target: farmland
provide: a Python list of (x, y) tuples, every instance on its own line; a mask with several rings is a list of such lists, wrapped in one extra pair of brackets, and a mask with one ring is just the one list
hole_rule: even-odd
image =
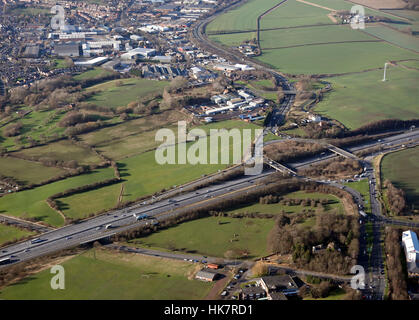
[(255, 30), (257, 17), (265, 11), (271, 8), (279, 2), (275, 0), (264, 0), (262, 1), (249, 1), (243, 5), (228, 12), (216, 18), (214, 22), (210, 23), (207, 27), (208, 32), (224, 31), (229, 30), (229, 31), (236, 30)]
[(419, 94), (417, 90), (416, 84), (419, 79), (419, 72), (391, 66), (388, 69), (387, 75), (388, 81), (382, 83), (383, 71), (374, 71), (351, 75), (336, 77), (327, 79), (332, 85), (332, 89), (315, 108), (316, 112), (325, 116), (336, 119), (344, 124), (347, 128), (357, 128), (369, 122), (382, 119), (397, 118), (405, 120), (407, 119), (418, 118), (419, 114), (417, 107), (417, 102), (419, 98)]
[[(328, 16), (332, 10), (349, 10), (353, 4), (343, 1), (312, 1), (311, 3), (325, 7), (323, 8), (293, 0), (289, 0), (261, 18), (261, 43), (262, 55), (255, 58), (268, 65), (287, 74), (339, 74), (351, 72), (359, 72), (381, 67), (388, 59), (393, 61), (417, 58), (416, 54), (408, 49), (415, 50), (417, 39), (412, 36), (399, 32), (384, 25), (376, 26), (369, 26), (363, 31), (351, 29), (348, 25), (337, 25)], [(269, 1), (258, 1), (252, 0), (239, 8), (228, 12), (218, 17), (208, 25), (207, 32), (212, 40), (228, 46), (237, 45), (244, 40), (254, 39), (255, 32), (227, 34), (233, 30), (254, 31), (258, 13), (273, 3)], [(401, 25), (408, 26), (406, 19), (372, 9), (366, 9), (366, 13), (389, 17), (395, 22), (390, 25)], [(257, 4), (261, 5), (259, 11), (252, 7)], [(217, 32), (226, 34), (213, 34)], [(247, 15), (247, 19), (241, 18)]]
[[(47, 111), (32, 111), (21, 117), (17, 118), (12, 123), (20, 122), (23, 125), (21, 130), (23, 138), (19, 143), (12, 137), (2, 137), (0, 131), (0, 147), (4, 148), (10, 151), (16, 150), (20, 145), (29, 146), (27, 136), (36, 141), (42, 141), (47, 138), (57, 137), (63, 134), (64, 128), (59, 127), (57, 123), (62, 116), (61, 111), (49, 110)], [(29, 111), (30, 109), (24, 106), (21, 111)]]
[(88, 251), (62, 263), (66, 273), (66, 290), (53, 290), (50, 286), (51, 275), (49, 269), (40, 272), (4, 289), (0, 293), (0, 299), (27, 300), (25, 299), (54, 300), (60, 299), (67, 300), (124, 300), (149, 300), (159, 299), (163, 300), (172, 299), (204, 299), (214, 284), (204, 282), (189, 278), (195, 273), (196, 266), (182, 261), (174, 261), (160, 258), (112, 252), (97, 249)]
[(16, 153), (16, 155), (24, 157), (26, 159), (40, 159), (45, 158), (62, 161), (66, 161), (75, 160), (78, 164), (82, 165), (97, 164), (102, 161), (97, 155), (88, 149), (74, 144), (71, 141), (65, 140), (60, 141), (37, 147), (25, 149)]
[(18, 240), (23, 238), (24, 237), (29, 236), (35, 234), (34, 232), (31, 232), (24, 230), (11, 226), (0, 224), (0, 245), (8, 241)]
[(50, 196), (56, 193), (70, 189), (112, 178), (114, 177), (114, 170), (110, 168), (108, 169), (103, 169), (87, 174), (85, 174), (52, 183), (29, 190), (25, 190), (17, 193), (10, 194), (0, 198), (0, 207), (3, 214), (24, 218), (33, 218), (39, 221), (42, 221), (53, 226), (62, 226), (64, 221), (60, 214), (49, 207), (45, 200)]
[[(130, 241), (131, 244), (154, 248), (162, 248), (168, 250), (180, 250), (194, 252), (201, 254), (218, 257), (223, 257), (227, 251), (244, 250), (248, 250), (248, 257), (259, 257), (267, 254), (267, 236), (274, 223), (273, 219), (260, 219), (242, 218), (242, 219), (222, 217), (209, 217), (187, 222), (186, 222), (171, 228), (154, 233), (146, 237)], [(234, 238), (234, 234), (239, 235)]]
[(99, 84), (88, 88), (87, 91), (92, 91), (96, 92), (92, 97), (87, 100), (89, 102), (104, 106), (111, 108), (116, 108), (120, 106), (125, 106), (129, 103), (135, 101), (144, 96), (150, 93), (158, 92), (162, 92), (164, 88), (169, 82), (148, 80), (136, 78), (127, 78), (129, 79), (114, 80)]
[[(124, 192), (122, 195), (122, 201), (129, 201), (158, 192), (176, 185), (180, 185), (199, 178), (203, 175), (213, 173), (226, 168), (229, 164), (175, 164), (161, 165), (156, 162), (154, 150), (131, 156), (118, 161), (118, 165), (124, 185)], [(117, 184), (86, 192), (58, 199), (62, 204), (64, 215), (75, 218), (85, 217), (89, 214), (105, 209), (108, 209), (115, 206), (117, 202), (117, 198), (120, 192), (121, 184)], [(216, 129), (223, 128), (227, 129), (235, 127), (239, 129), (250, 128), (258, 128), (257, 126), (240, 121), (225, 121), (202, 126), (201, 128), (208, 133), (210, 129)], [(232, 149), (232, 144), (230, 141), (229, 149), (230, 153)], [(193, 143), (187, 143), (187, 151), (192, 144)], [(227, 149), (219, 148), (219, 152)], [(232, 158), (230, 155), (230, 163), (232, 163)], [(152, 139), (154, 142), (154, 134)]]
[(165, 126), (170, 127), (179, 120), (185, 120), (185, 115), (175, 110), (170, 110), (155, 115), (147, 116), (129, 121), (113, 126), (108, 127), (89, 133), (80, 136), (81, 140), (90, 145), (95, 146), (98, 150), (106, 156), (116, 160), (131, 156), (148, 151), (158, 146), (154, 138), (157, 130)]
[(0, 175), (10, 177), (24, 185), (31, 184), (38, 184), (49, 179), (60, 175), (66, 172), (64, 170), (59, 168), (51, 167), (44, 166), (38, 163), (15, 158), (5, 157), (0, 157)]
[(408, 203), (415, 205), (416, 209), (419, 205), (419, 168), (417, 160), (419, 156), (419, 147), (411, 148), (386, 155), (382, 160), (381, 165), (382, 180), (387, 179), (391, 181), (396, 187), (401, 188), (405, 191)]
[[(300, 205), (289, 205), (276, 203), (274, 204), (260, 204), (259, 203), (251, 205), (229, 211), (229, 213), (235, 214), (236, 213), (249, 213), (272, 214), (277, 214), (283, 212), (286, 214), (290, 214), (303, 212), (307, 207)], [(335, 209), (337, 213), (344, 213), (344, 209), (338, 198), (332, 195), (323, 194), (319, 193), (307, 193), (301, 191), (290, 193), (284, 197), (292, 199), (318, 199), (320, 200), (325, 199), (329, 201), (325, 206), (325, 212), (330, 211)]]
[(373, 36), (380, 38), (402, 48), (413, 50), (419, 53), (419, 40), (418, 38), (408, 34), (399, 32), (393, 29), (383, 26), (368, 26), (365, 30), (365, 32)]
[(418, 58), (416, 54), (405, 49), (401, 49), (389, 44), (382, 42), (350, 42), (343, 43), (316, 45), (304, 47), (298, 47), (269, 50), (264, 50), (262, 56), (258, 57), (260, 61), (265, 63), (284, 72), (292, 74), (336, 74), (362, 71), (377, 68), (382, 68), (387, 60), (394, 60), (413, 59)]

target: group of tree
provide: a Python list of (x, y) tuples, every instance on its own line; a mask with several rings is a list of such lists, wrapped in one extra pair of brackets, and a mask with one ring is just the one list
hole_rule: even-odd
[(409, 298), (407, 293), (406, 274), (405, 270), (403, 270), (402, 261), (404, 257), (401, 247), (401, 239), (400, 235), (401, 231), (390, 227), (386, 227), (385, 232), (385, 243), (386, 261), (390, 290), (389, 297), (393, 300), (405, 300)]
[(390, 180), (386, 179), (384, 182), (384, 186), (386, 189), (386, 195), (388, 200), (388, 204), (392, 213), (398, 216), (403, 214), (407, 206), (406, 203), (406, 196), (404, 190), (398, 188), (393, 185)]
[[(328, 214), (322, 214), (316, 215), (316, 220), (315, 227), (309, 229), (305, 228), (300, 228), (296, 222), (281, 214), (276, 218), (274, 227), (269, 234), (268, 239), (268, 248), (271, 253), (287, 254), (291, 254), (293, 259), (293, 263), (298, 267), (316, 271), (338, 274), (345, 274), (349, 273), (351, 267), (355, 264), (359, 251), (359, 226), (356, 217), (338, 214), (329, 212)], [(330, 244), (327, 249), (312, 253), (312, 247), (320, 244)]]
[(312, 143), (297, 141), (290, 140), (268, 145), (264, 149), (264, 151), (268, 157), (278, 162), (286, 162), (303, 158), (313, 155), (326, 150), (326, 149), (323, 145), (316, 143)]
[(353, 159), (341, 157), (334, 159), (328, 160), (301, 170), (300, 168), (299, 173), (305, 176), (315, 177), (319, 177), (334, 178), (338, 176), (341, 177), (351, 177), (362, 172), (362, 167), (359, 161)]
[(21, 130), (23, 127), (22, 123), (20, 122), (15, 122), (17, 123), (13, 123), (7, 126), (3, 129), (3, 135), (6, 137), (12, 137), (20, 135), (21, 131)]

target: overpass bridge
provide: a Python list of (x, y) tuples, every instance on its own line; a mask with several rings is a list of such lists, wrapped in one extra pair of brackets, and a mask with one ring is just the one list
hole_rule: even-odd
[(265, 156), (264, 157), (264, 162), (277, 171), (279, 171), (285, 173), (289, 173), (296, 177), (297, 173), (297, 172), (271, 159)]

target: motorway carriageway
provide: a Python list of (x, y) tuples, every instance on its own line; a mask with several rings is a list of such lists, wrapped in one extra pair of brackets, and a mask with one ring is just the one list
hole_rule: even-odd
[[(11, 257), (12, 263), (28, 260), (46, 254), (72, 247), (97, 239), (103, 238), (121, 232), (152, 222), (152, 220), (148, 219), (137, 221), (133, 215), (147, 214), (151, 218), (166, 218), (178, 214), (172, 210), (193, 205), (198, 205), (202, 202), (211, 200), (212, 198), (223, 197), (227, 195), (253, 186), (259, 180), (273, 173), (272, 169), (259, 175), (249, 176), (235, 180), (226, 182), (176, 196), (170, 199), (163, 200), (147, 205), (141, 206), (136, 205), (126, 208), (112, 211), (85, 221), (42, 234), (38, 237), (46, 241), (35, 244), (31, 244), (30, 240), (15, 244), (1, 249), (0, 260)], [(112, 228), (104, 229), (107, 224), (112, 224)]]

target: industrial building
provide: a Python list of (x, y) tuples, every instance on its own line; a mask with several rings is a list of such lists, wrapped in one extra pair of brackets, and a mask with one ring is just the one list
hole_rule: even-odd
[(410, 230), (402, 232), (402, 242), (406, 256), (407, 266), (408, 275), (412, 277), (419, 277), (419, 243), (418, 238), (416, 233)]
[(130, 60), (140, 58), (149, 58), (155, 55), (156, 54), (156, 50), (151, 48), (138, 48), (131, 50), (121, 55), (121, 59), (128, 60)]
[(68, 57), (79, 57), (80, 55), (81, 47), (79, 43), (64, 43), (60, 44), (55, 44), (54, 49), (54, 53), (59, 56)]

